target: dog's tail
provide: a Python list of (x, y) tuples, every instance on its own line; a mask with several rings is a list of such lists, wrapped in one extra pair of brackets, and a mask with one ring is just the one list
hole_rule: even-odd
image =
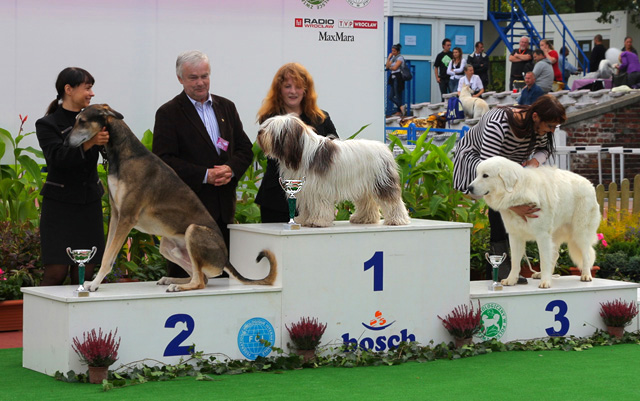
[(247, 284), (266, 285), (272, 285), (275, 281), (277, 274), (277, 263), (276, 259), (274, 255), (271, 251), (267, 250), (262, 250), (259, 254), (256, 259), (256, 263), (258, 263), (265, 257), (267, 258), (270, 264), (270, 270), (268, 274), (265, 278), (261, 279), (249, 279), (245, 277), (237, 271), (230, 261), (228, 261), (225, 267), (235, 278), (242, 282)]

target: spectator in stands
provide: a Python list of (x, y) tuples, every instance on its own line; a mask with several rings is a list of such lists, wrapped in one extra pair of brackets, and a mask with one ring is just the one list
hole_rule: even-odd
[(630, 51), (624, 51), (619, 55), (620, 64), (615, 65), (618, 69), (619, 73), (613, 77), (613, 81), (612, 83), (614, 87), (624, 85), (634, 88), (636, 87), (640, 80), (640, 61), (637, 55)]
[[(451, 49), (451, 40), (446, 38), (442, 42), (443, 51), (438, 54), (434, 63), (434, 70), (436, 78), (436, 82), (439, 84), (439, 88), (442, 96), (443, 94), (450, 93), (449, 88), (449, 76), (447, 73), (447, 69), (449, 64), (453, 58), (453, 54), (450, 49)], [(444, 101), (444, 98), (441, 99)]]
[(607, 50), (603, 44), (603, 40), (602, 35), (598, 34), (594, 37), (594, 46), (591, 52), (589, 68), (589, 72), (597, 72), (599, 67), (600, 62), (605, 58), (606, 49)]
[(404, 57), (401, 54), (401, 44), (397, 43), (392, 46), (391, 52), (388, 56), (385, 66), (390, 73), (388, 78), (389, 94), (389, 100), (396, 106), (397, 110), (394, 116), (404, 116), (405, 112), (402, 95), (405, 88), (405, 84), (401, 74), (401, 68), (405, 61)]
[(569, 50), (565, 47), (562, 47), (559, 56), (558, 63), (563, 73), (563, 78), (565, 82), (568, 81), (570, 74), (577, 74), (583, 70), (579, 67), (576, 67), (569, 62), (567, 58), (569, 54)]
[(626, 36), (628, 37), (625, 37), (624, 43), (622, 51), (629, 51), (637, 55), (638, 55), (638, 53), (636, 49), (634, 48), (632, 43), (633, 41), (631, 37), (630, 36)]
[(465, 85), (469, 86), (473, 97), (480, 97), (485, 90), (484, 89), (483, 84), (479, 76), (474, 74), (474, 68), (471, 64), (466, 64), (464, 68), (464, 76), (460, 79), (458, 83), (457, 92), (460, 92)]
[(467, 65), (473, 66), (473, 70), (476, 75), (480, 78), (484, 89), (488, 91), (489, 77), (489, 59), (488, 55), (484, 51), (484, 47), (483, 42), (479, 41), (475, 45), (475, 52), (469, 55), (467, 59)]
[(457, 92), (458, 84), (459, 80), (464, 76), (464, 68), (466, 64), (466, 61), (463, 57), (462, 49), (459, 47), (455, 47), (453, 50), (453, 57), (447, 69), (447, 73), (450, 77), (449, 84), (449, 93)]
[(544, 94), (542, 90), (536, 83), (536, 79), (535, 75), (532, 71), (528, 71), (525, 75), (525, 82), (526, 86), (522, 89), (521, 94), (517, 102), (520, 105), (530, 105), (534, 103), (538, 98)]
[(519, 48), (514, 50), (509, 57), (509, 61), (511, 62), (511, 71), (509, 85), (509, 89), (513, 91), (513, 80), (522, 80), (524, 73), (531, 70), (533, 62), (532, 61), (533, 58), (531, 49), (529, 49), (529, 38), (525, 36), (522, 36), (519, 42)]
[(541, 49), (537, 49), (533, 52), (533, 56), (535, 63), (533, 70), (536, 80), (537, 84), (542, 90), (546, 95), (551, 89), (553, 84), (554, 78), (554, 73), (553, 68), (549, 59), (545, 55)]
[(558, 62), (559, 58), (557, 51), (555, 51), (551, 42), (546, 39), (541, 39), (539, 47), (544, 53), (545, 57), (550, 61), (553, 69), (554, 76), (554, 80), (562, 82), (563, 80), (563, 76)]

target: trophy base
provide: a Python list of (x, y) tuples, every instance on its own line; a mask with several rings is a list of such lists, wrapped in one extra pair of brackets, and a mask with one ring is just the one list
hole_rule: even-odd
[(499, 282), (492, 282), (489, 286), (489, 291), (502, 291), (503, 289), (503, 285)]
[(74, 297), (89, 297), (89, 292), (90, 291), (82, 289), (84, 290), (76, 289), (78, 290), (74, 290)]
[(286, 230), (299, 230), (301, 229), (301, 225), (297, 223), (286, 223), (288, 224), (283, 224), (283, 228)]

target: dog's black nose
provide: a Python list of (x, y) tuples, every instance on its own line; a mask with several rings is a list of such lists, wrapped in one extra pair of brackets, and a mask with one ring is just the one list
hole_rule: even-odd
[(471, 185), (467, 188), (467, 192), (473, 193), (473, 186)]

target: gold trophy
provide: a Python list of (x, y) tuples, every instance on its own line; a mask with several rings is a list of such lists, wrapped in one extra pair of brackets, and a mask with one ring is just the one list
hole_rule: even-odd
[(290, 219), (288, 223), (284, 225), (284, 228), (290, 230), (299, 230), (301, 227), (301, 225), (295, 222), (294, 219), (296, 208), (296, 199), (295, 194), (299, 192), (302, 188), (305, 181), (305, 177), (298, 179), (286, 180), (279, 176), (279, 182), (282, 188), (288, 196), (288, 200), (289, 214)]
[(98, 249), (94, 246), (91, 250), (85, 249), (77, 249), (73, 250), (69, 247), (66, 249), (67, 253), (74, 263), (78, 264), (78, 276), (80, 285), (74, 292), (74, 297), (88, 297), (90, 292), (83, 287), (85, 275), (85, 263), (87, 263), (92, 259)]

